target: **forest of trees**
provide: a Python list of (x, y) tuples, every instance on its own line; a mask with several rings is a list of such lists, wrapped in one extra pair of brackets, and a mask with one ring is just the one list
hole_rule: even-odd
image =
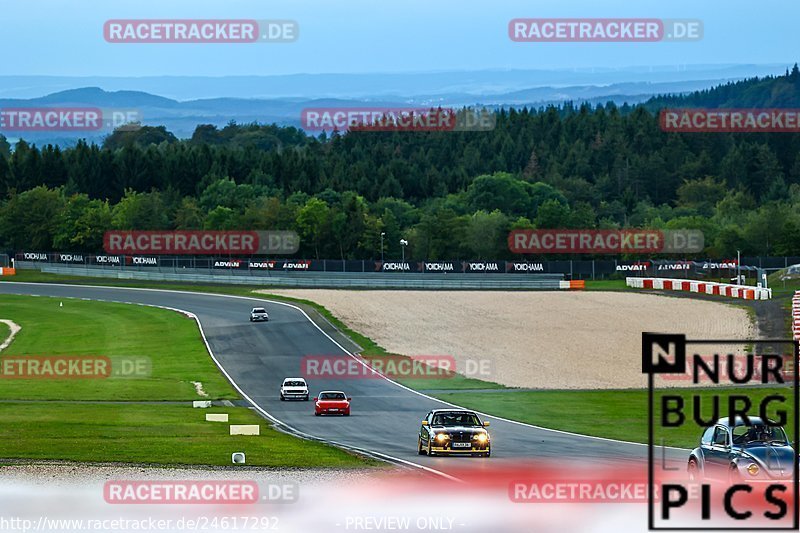
[(703, 256), (726, 257), (738, 250), (747, 255), (800, 255), (800, 135), (791, 133), (705, 134), (664, 133), (659, 127), (657, 112), (663, 106), (800, 107), (800, 73), (796, 68), (782, 76), (744, 81), (689, 95), (658, 97), (640, 106), (571, 106), (499, 111), (495, 130), (488, 132), (360, 132), (311, 137), (296, 128), (271, 125), (199, 125), (191, 139), (180, 140), (160, 126), (115, 132), (100, 146), (83, 143), (64, 149), (49, 145), (37, 147), (20, 140), (13, 149), (0, 137), (0, 250), (18, 250), (100, 252), (103, 233), (109, 229), (274, 229), (298, 231), (303, 242), (299, 255), (307, 258), (368, 259), (380, 256), (380, 232), (386, 232), (386, 256), (399, 255), (399, 239), (409, 240), (408, 254), (415, 259), (510, 258), (505, 237), (513, 228), (687, 228), (704, 230), (707, 248)]

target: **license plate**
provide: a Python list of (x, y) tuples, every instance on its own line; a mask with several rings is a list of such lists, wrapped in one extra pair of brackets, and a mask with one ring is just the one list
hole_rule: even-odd
[(469, 448), (471, 447), (471, 443), (467, 442), (456, 442), (452, 443), (452, 448)]
[(338, 409), (329, 409), (329, 411), (333, 412), (337, 412), (340, 410)]

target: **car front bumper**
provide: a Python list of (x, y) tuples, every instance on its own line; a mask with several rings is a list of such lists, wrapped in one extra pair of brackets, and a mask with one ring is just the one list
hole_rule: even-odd
[(449, 444), (441, 447), (433, 446), (431, 448), (431, 452), (439, 454), (459, 454), (482, 453), (488, 452), (490, 449), (490, 443), (471, 443), (470, 448), (452, 448)]
[(269, 321), (269, 317), (267, 316), (251, 316), (251, 321)]

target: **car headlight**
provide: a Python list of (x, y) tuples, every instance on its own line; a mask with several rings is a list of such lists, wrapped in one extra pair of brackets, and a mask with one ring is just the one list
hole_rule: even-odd
[(488, 436), (484, 433), (480, 433), (476, 435), (475, 438), (479, 443), (484, 443), (488, 440)]
[(448, 435), (444, 433), (440, 433), (436, 435), (436, 440), (439, 442), (443, 442), (447, 440), (448, 436)]
[(747, 472), (752, 476), (754, 476), (758, 475), (760, 469), (759, 468), (757, 464), (753, 463), (754, 464), (750, 464), (747, 468)]

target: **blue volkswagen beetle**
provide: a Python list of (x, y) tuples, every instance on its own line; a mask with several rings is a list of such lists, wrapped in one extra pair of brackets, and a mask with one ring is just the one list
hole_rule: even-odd
[(700, 446), (692, 451), (688, 461), (688, 472), (690, 480), (713, 479), (734, 483), (771, 481), (792, 479), (796, 454), (783, 428), (779, 426), (765, 424), (760, 417), (749, 417), (748, 425), (739, 416), (732, 427), (727, 417), (721, 419), (714, 425), (706, 429), (701, 438)]

